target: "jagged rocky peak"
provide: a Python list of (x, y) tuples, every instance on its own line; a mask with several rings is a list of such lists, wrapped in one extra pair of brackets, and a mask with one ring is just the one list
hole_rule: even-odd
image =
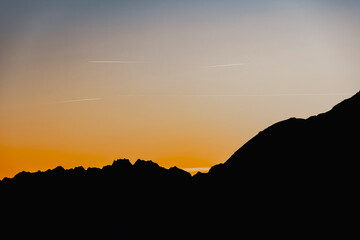
[(156, 163), (150, 160), (144, 160), (138, 159), (134, 164), (133, 166), (138, 168), (141, 167), (141, 168), (145, 167), (160, 168), (160, 166)]
[(117, 159), (119, 160), (115, 160), (112, 165), (114, 167), (125, 167), (127, 168), (132, 166), (131, 162), (127, 159)]

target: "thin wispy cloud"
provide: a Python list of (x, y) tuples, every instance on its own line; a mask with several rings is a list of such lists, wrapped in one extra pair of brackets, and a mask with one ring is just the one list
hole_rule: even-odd
[(102, 98), (85, 98), (83, 99), (74, 99), (59, 101), (53, 102), (51, 103), (56, 104), (69, 103), (80, 102), (95, 101), (102, 100)]
[[(123, 97), (286, 97), (307, 96), (350, 96), (354, 94), (352, 93), (288, 93), (286, 94), (119, 94), (116, 96)], [(82, 98), (80, 99), (72, 99), (60, 101), (51, 102), (50, 104), (63, 104), (67, 103), (86, 102), (96, 101), (103, 100), (103, 98)], [(207, 169), (205, 168), (198, 168), (204, 171)], [(190, 168), (189, 167), (189, 171), (197, 171), (194, 167), (195, 170), (190, 170)]]
[(245, 64), (242, 63), (230, 63), (232, 64), (227, 64), (211, 65), (205, 66), (205, 68), (217, 68), (230, 67), (241, 66)]
[(233, 95), (229, 95), (227, 96), (232, 96), (257, 97), (275, 97), (280, 96), (278, 97), (285, 96), (341, 96), (354, 95), (351, 93), (287, 93), (283, 94), (245, 94)]
[(217, 94), (209, 95), (196, 95), (199, 96), (207, 96), (222, 97), (226, 97), (226, 96), (230, 97), (234, 96), (235, 97), (276, 97), (283, 97), (290, 96), (288, 97), (297, 96), (343, 96), (354, 95), (351, 93), (288, 93), (284, 94), (225, 94), (215, 95)]
[(93, 60), (91, 61), (87, 61), (90, 63), (105, 64), (130, 64), (139, 63), (139, 61), (128, 61), (112, 60)]
[(120, 94), (117, 96), (126, 97), (198, 97), (249, 97), (283, 97), (310, 96), (349, 96), (354, 94), (352, 93), (287, 93), (285, 94)]

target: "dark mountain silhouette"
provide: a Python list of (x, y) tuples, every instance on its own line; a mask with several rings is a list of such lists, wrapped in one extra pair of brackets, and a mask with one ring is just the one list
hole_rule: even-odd
[(41, 238), (90, 239), (94, 238), (109, 239), (119, 239), (145, 237), (213, 237), (218, 235), (222, 238), (233, 237), (255, 238), (262, 237), (276, 237), (343, 236), (354, 233), (357, 226), (355, 219), (359, 212), (358, 202), (359, 176), (360, 92), (350, 98), (343, 101), (325, 113), (305, 119), (292, 118), (275, 124), (261, 132), (236, 151), (225, 163), (213, 166), (207, 174), (199, 173), (193, 176), (177, 167), (166, 169), (151, 161), (138, 160), (133, 165), (126, 159), (114, 161), (112, 165), (100, 168), (90, 168), (86, 170), (82, 167), (66, 170), (61, 167), (37, 173), (21, 172), (13, 178), (5, 178), (0, 182), (2, 231), (15, 239), (32, 237)]
[[(187, 188), (191, 181), (191, 174), (175, 167), (166, 169), (151, 161), (137, 160), (133, 165), (126, 159), (114, 161), (112, 165), (100, 168), (90, 168), (86, 170), (82, 167), (66, 170), (60, 167), (42, 172), (31, 173), (21, 172), (11, 179), (6, 178), (0, 183), (1, 205), (6, 208), (2, 213), (2, 218), (16, 229), (9, 234), (15, 234), (15, 239), (22, 237), (28, 238), (30, 233), (36, 233), (35, 237), (43, 236), (50, 237), (45, 233), (55, 234), (66, 239), (72, 238), (79, 239), (96, 237), (102, 239), (117, 237), (121, 238), (138, 236), (145, 232), (154, 236), (164, 234), (167, 227), (159, 224), (168, 224), (164, 219), (173, 215), (184, 217), (181, 212), (182, 206), (177, 206), (183, 201), (180, 199), (190, 198)], [(157, 220), (159, 225), (155, 227)]]
[(324, 187), (323, 180), (329, 185), (331, 180), (334, 184), (342, 183), (348, 186), (356, 180), (359, 169), (358, 157), (359, 153), (360, 119), (360, 92), (350, 98), (340, 103), (327, 112), (307, 119), (300, 119), (292, 118), (276, 123), (263, 131), (249, 141), (231, 156), (224, 164), (220, 164), (211, 168), (209, 175), (220, 180), (242, 181), (252, 179), (260, 182), (265, 179), (268, 184), (275, 184), (282, 187), (298, 185), (312, 187), (316, 183), (322, 184), (322, 190)]
[(283, 169), (286, 166), (290, 171), (292, 176), (313, 170), (318, 174), (318, 170), (324, 170), (335, 167), (339, 168), (341, 164), (353, 164), (357, 162), (354, 157), (358, 151), (359, 142), (360, 118), (360, 92), (354, 96), (340, 103), (328, 112), (305, 119), (290, 118), (290, 119), (276, 123), (263, 131), (249, 141), (231, 156), (229, 160), (223, 165), (215, 166), (210, 172), (216, 174), (216, 169), (225, 168), (234, 170), (238, 173), (239, 168), (246, 169), (247, 174), (252, 169), (259, 174), (261, 170), (266, 172), (270, 166), (273, 170), (280, 174), (279, 170)]

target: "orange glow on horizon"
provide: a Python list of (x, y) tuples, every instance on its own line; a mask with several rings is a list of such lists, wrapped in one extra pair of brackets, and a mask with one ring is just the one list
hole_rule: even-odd
[(181, 168), (206, 168), (225, 161), (240, 147), (259, 132), (274, 123), (292, 117), (305, 118), (325, 111), (360, 90), (359, 1), (141, 1), (84, 1), (32, 1), (28, 5), (15, 1), (5, 1), (1, 7), (3, 11), (0, 32), (0, 179), (13, 176), (19, 172), (51, 169), (60, 165), (66, 168), (110, 165), (116, 159), (125, 158), (133, 162), (138, 159), (151, 160), (166, 168), (174, 166)]
[[(83, 154), (69, 153), (51, 150), (46, 150), (22, 148), (13, 148), (2, 146), (0, 145), (0, 159), (5, 159), (8, 161), (1, 161), (0, 170), (0, 179), (7, 177), (12, 177), (22, 171), (34, 172), (39, 171), (44, 171), (48, 169), (52, 169), (58, 166), (61, 166), (67, 169), (73, 168), (79, 166), (83, 166), (85, 169), (89, 167), (96, 167), (100, 168), (106, 165), (111, 165), (115, 159), (107, 159), (102, 157)], [(145, 159), (148, 160), (152, 160), (161, 166), (167, 168), (175, 166), (184, 169), (189, 168), (189, 173), (194, 174), (198, 171), (207, 172), (206, 168), (210, 168), (211, 166), (208, 161), (203, 160), (190, 157), (178, 156), (180, 157), (168, 157), (156, 159)], [(205, 169), (193, 170), (193, 168), (197, 168), (200, 166)], [(130, 159), (133, 164), (138, 159)]]

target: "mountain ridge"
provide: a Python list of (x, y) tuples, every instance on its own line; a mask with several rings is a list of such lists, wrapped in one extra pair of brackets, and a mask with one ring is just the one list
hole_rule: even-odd
[[(357, 113), (352, 111), (355, 107), (351, 105), (360, 105), (360, 91), (350, 98), (344, 100), (332, 107), (329, 111), (315, 115), (309, 117), (305, 119), (292, 117), (288, 119), (277, 122), (271, 125), (265, 129), (261, 131), (255, 136), (252, 138), (236, 151), (231, 156), (228, 160), (223, 163), (217, 164), (210, 168), (209, 172), (213, 172), (215, 168), (222, 165), (231, 163), (236, 156), (238, 152), (249, 145), (254, 139), (267, 132), (276, 128), (281, 128), (285, 125), (295, 125), (293, 127), (298, 128), (302, 128), (301, 124), (306, 121), (318, 121), (319, 118), (330, 117), (335, 113), (340, 111), (341, 114), (352, 115), (357, 116), (356, 121), (357, 121), (359, 117)], [(122, 160), (127, 161), (131, 166), (142, 165), (146, 165), (166, 169), (151, 160), (147, 160), (147, 161), (139, 159), (132, 165), (128, 159), (119, 159), (114, 161), (112, 165), (107, 165), (100, 168), (89, 167), (88, 169), (96, 169), (101, 170), (110, 166), (113, 166), (117, 161)], [(40, 173), (40, 171), (32, 172), (23, 171), (16, 174), (13, 178), (20, 174), (27, 175), (36, 173)], [(58, 166), (53, 169), (49, 169), (42, 172), (46, 172), (60, 168), (65, 170), (62, 166)], [(7, 181), (12, 178), (8, 177), (4, 177), (0, 182), (4, 180)], [(175, 166), (170, 168), (166, 170), (169, 170), (174, 167), (182, 171), (188, 172), (184, 170)], [(66, 169), (68, 170), (72, 170), (80, 167), (83, 168), (82, 166)]]
[(168, 232), (175, 233), (179, 236), (188, 237), (189, 233), (198, 237), (209, 237), (219, 233), (223, 238), (236, 236), (249, 237), (289, 236), (289, 234), (305, 237), (316, 232), (317, 236), (343, 236), (357, 229), (353, 219), (359, 212), (357, 205), (360, 200), (357, 193), (359, 179), (360, 91), (352, 97), (341, 102), (328, 111), (306, 119), (290, 118), (274, 124), (260, 132), (236, 151), (226, 162), (213, 166), (208, 173), (198, 173), (192, 176), (187, 172), (176, 167), (166, 169), (151, 161), (138, 160), (132, 165), (128, 159), (120, 159), (102, 168), (88, 168), (78, 167), (66, 170), (61, 166), (42, 172), (20, 172), (12, 178), (4, 178), (0, 183), (0, 206), (3, 206), (2, 219), (6, 220), (4, 231), (17, 238), (26, 237), (29, 232), (47, 238), (46, 233), (72, 239), (87, 238), (117, 239), (155, 236), (169, 237)]
[[(255, 141), (258, 146), (260, 141), (268, 142), (268, 145), (262, 144), (261, 148), (268, 150), (267, 155), (272, 151), (277, 153), (277, 158), (284, 158), (283, 153), (289, 156), (293, 159), (298, 158), (306, 159), (306, 157), (313, 159), (316, 157), (320, 157), (319, 154), (324, 154), (322, 157), (334, 158), (332, 151), (331, 155), (326, 155), (325, 148), (329, 147), (333, 147), (334, 144), (329, 141), (329, 139), (339, 138), (344, 139), (348, 136), (346, 143), (349, 147), (345, 146), (344, 142), (340, 143), (333, 140), (344, 149), (354, 150), (347, 153), (342, 153), (347, 157), (353, 157), (355, 144), (353, 140), (358, 138), (359, 131), (360, 113), (356, 110), (360, 109), (360, 91), (352, 97), (341, 102), (328, 111), (306, 119), (296, 118), (293, 117), (276, 123), (261, 131), (246, 143), (231, 156), (223, 165), (230, 165), (240, 161), (240, 158), (246, 158), (251, 154), (255, 156), (262, 153), (251, 147)], [(298, 148), (297, 150), (292, 146), (299, 146), (305, 149), (309, 152), (315, 153), (316, 156), (304, 156)], [(289, 148), (292, 151), (279, 149), (274, 143), (274, 141), (283, 148)], [(288, 141), (289, 139), (295, 142), (291, 144), (285, 144), (284, 140)], [(300, 156), (295, 156), (290, 154), (291, 151), (300, 154)], [(339, 157), (340, 153), (336, 151), (336, 157)], [(316, 139), (307, 139), (311, 136), (313, 138), (315, 135)], [(321, 134), (325, 135), (321, 140)], [(214, 172), (213, 168), (208, 172)], [(267, 138), (270, 134), (272, 139)], [(299, 139), (294, 139), (295, 135)], [(259, 158), (264, 156), (257, 156)]]
[(152, 168), (154, 169), (159, 168), (159, 169), (171, 172), (176, 172), (180, 174), (189, 175), (191, 176), (191, 174), (184, 170), (175, 166), (171, 167), (167, 169), (167, 168), (162, 167), (155, 162), (151, 160), (146, 160), (138, 159), (133, 165), (129, 159), (118, 159), (113, 161), (112, 165), (106, 165), (100, 168), (96, 167), (88, 167), (86, 170), (83, 166), (79, 166), (72, 168), (66, 169), (61, 166), (58, 166), (52, 169), (48, 169), (44, 171), (37, 170), (36, 172), (22, 171), (16, 174), (12, 178), (8, 177), (4, 177), (0, 182), (6, 182), (29, 176), (38, 174), (38, 175), (57, 172), (62, 171), (70, 173), (75, 172), (79, 173), (89, 171), (104, 171), (109, 170), (112, 168), (124, 168), (124, 170), (129, 170), (131, 167), (139, 169), (142, 168)]

